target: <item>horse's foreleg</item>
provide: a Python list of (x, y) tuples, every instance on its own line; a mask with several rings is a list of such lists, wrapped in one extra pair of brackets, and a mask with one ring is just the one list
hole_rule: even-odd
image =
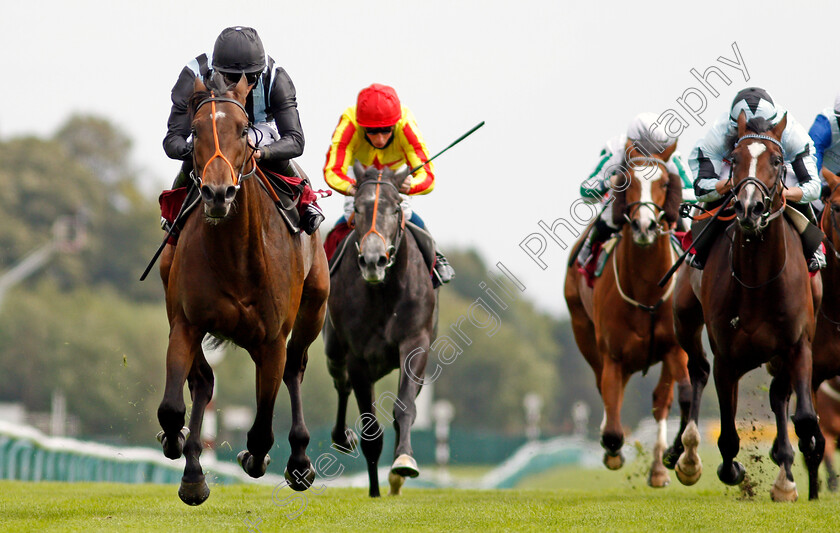
[(727, 485), (739, 485), (745, 477), (745, 467), (734, 459), (739, 451), (740, 441), (735, 424), (735, 419), (737, 408), (738, 376), (733, 376), (731, 369), (724, 362), (715, 365), (714, 370), (715, 383), (719, 401), (721, 424), (721, 431), (718, 441), (718, 446), (723, 461), (718, 470), (718, 478)]
[(682, 437), (688, 423), (692, 399), (692, 388), (687, 366), (687, 353), (677, 346), (666, 358), (663, 362), (671, 368), (671, 373), (677, 384), (680, 413), (680, 424), (672, 446), (665, 451), (663, 462), (666, 468), (674, 469), (678, 460), (684, 449)]
[(780, 467), (780, 472), (771, 490), (771, 498), (775, 501), (794, 501), (798, 498), (798, 494), (791, 470), (794, 457), (793, 449), (789, 439), (787, 423), (789, 400), (791, 392), (790, 379), (786, 368), (780, 368), (772, 379), (770, 389), (770, 404), (775, 416), (777, 434), (771, 449), (770, 456), (774, 463)]
[(405, 477), (419, 477), (419, 470), (416, 461), (413, 456), (413, 450), (411, 444), (411, 427), (416, 417), (416, 409), (415, 400), (421, 389), (424, 377), (430, 343), (428, 337), (424, 335), (402, 341), (400, 348), (400, 379), (398, 395), (394, 402), (393, 412), (396, 437), (394, 460), (389, 477), (392, 495), (400, 495), (400, 488)]
[(663, 463), (664, 456), (667, 445), (667, 418), (673, 398), (673, 380), (670, 367), (667, 362), (668, 355), (663, 360), (659, 381), (653, 392), (653, 415), (658, 425), (657, 439), (654, 444), (652, 465), (648, 478), (648, 483), (651, 487), (660, 488), (666, 487), (670, 482), (670, 477)]
[(606, 467), (612, 470), (616, 470), (622, 467), (624, 463), (624, 457), (621, 451), (624, 441), (623, 429), (621, 425), (620, 415), (623, 399), (624, 389), (628, 376), (625, 376), (620, 362), (614, 360), (607, 354), (603, 359), (603, 368), (601, 376), (601, 394), (605, 409), (605, 421), (602, 431), (601, 444), (605, 451), (603, 460)]
[(365, 372), (354, 369), (358, 371), (351, 371), (351, 377), (360, 415), (356, 426), (360, 428), (361, 448), (366, 460), (369, 477), (369, 497), (380, 497), (377, 467), (379, 458), (381, 454), (383, 445), (383, 430), (376, 418), (374, 404), (374, 385)]
[(184, 448), (184, 455), (186, 459), (186, 466), (179, 490), (179, 497), (186, 503), (190, 505), (198, 505), (204, 502), (209, 496), (210, 491), (207, 485), (199, 459), (203, 446), (201, 439), (201, 430), (205, 410), (212, 397), (213, 392), (214, 378), (212, 369), (205, 358), (200, 345), (193, 360), (193, 365), (187, 378), (193, 402), (189, 424), (189, 433)]
[[(306, 451), (311, 437), (305, 423), (301, 395), (301, 386), (308, 359), (308, 349), (320, 332), (324, 322), (329, 286), (328, 272), (324, 261), (314, 263), (305, 281), (300, 304), (286, 352), (287, 355), (283, 378), (290, 395), (292, 423), (289, 435), (291, 454), (287, 463), (287, 471), (292, 488), (296, 490), (305, 490), (314, 482), (315, 472)], [(305, 473), (300, 476), (296, 473)]]
[(158, 435), (158, 439), (162, 444), (164, 455), (171, 459), (178, 459), (182, 454), (187, 430), (181, 431), (184, 427), (186, 409), (183, 396), (183, 386), (192, 367), (196, 353), (200, 351), (200, 344), (203, 333), (193, 327), (189, 326), (182, 320), (176, 320), (171, 323), (169, 342), (166, 357), (166, 380), (163, 398), (159, 406), (157, 414), (162, 430)]
[[(286, 351), (282, 337), (276, 341), (251, 350), (251, 356), (256, 365), (256, 414), (254, 422), (247, 434), (247, 451), (241, 451), (236, 459), (248, 475), (255, 478), (261, 477), (265, 472), (270, 460), (268, 453), (274, 442), (272, 423), (276, 398), (280, 385), (286, 358)], [(304, 471), (298, 472), (287, 472), (287, 478), (292, 475), (292, 488), (299, 486), (298, 478), (303, 479), (311, 473)]]
[(822, 433), (823, 433), (825, 437), (825, 443), (823, 461), (827, 475), (827, 484), (829, 491), (836, 492), (838, 488), (838, 478), (833, 465), (833, 459), (836, 449), (837, 435), (823, 429)]
[(356, 448), (358, 441), (356, 434), (346, 425), (346, 414), (349, 396), (352, 390), (347, 371), (346, 350), (340, 343), (331, 324), (327, 324), (324, 330), (324, 342), (328, 371), (333, 380), (338, 398), (336, 422), (331, 435), (334, 447), (343, 453), (352, 453)]
[[(675, 472), (682, 485), (694, 485), (702, 475), (702, 462), (698, 453), (700, 441), (699, 422), (699, 414), (702, 395), (710, 373), (710, 366), (703, 349), (701, 336), (704, 322), (701, 306), (690, 287), (688, 271), (680, 271), (677, 276), (673, 310), (675, 332), (680, 346), (686, 351), (688, 359), (687, 365), (691, 388), (690, 393), (691, 397), (686, 426), (678, 437), (683, 450), (675, 466)], [(680, 401), (682, 409), (686, 391), (681, 381), (680, 392)]]
[(795, 349), (789, 365), (791, 385), (796, 394), (796, 408), (793, 419), (796, 434), (799, 439), (799, 448), (804, 457), (809, 475), (809, 500), (818, 499), (819, 484), (818, 479), (818, 470), (824, 453), (825, 441), (820, 429), (813, 400), (812, 381), (812, 355), (810, 342), (802, 341)]

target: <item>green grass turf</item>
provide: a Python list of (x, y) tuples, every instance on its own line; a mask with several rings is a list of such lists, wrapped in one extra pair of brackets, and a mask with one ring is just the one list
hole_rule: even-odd
[[(547, 472), (528, 480), (524, 486), (549, 486), (553, 488), (501, 490), (419, 489), (406, 486), (403, 497), (368, 498), (366, 489), (325, 488), (321, 494), (291, 492), (287, 487), (273, 495), (273, 487), (251, 485), (213, 486), (209, 500), (199, 507), (187, 507), (177, 497), (177, 486), (92, 483), (54, 483), (0, 482), (0, 531), (250, 531), (449, 531), (738, 531), (835, 531), (840, 523), (840, 495), (823, 493), (820, 502), (808, 502), (805, 477), (798, 477), (801, 501), (791, 504), (771, 503), (764, 480), (754, 496), (718, 483), (714, 470), (718, 462), (713, 455), (699, 484), (694, 487), (682, 487), (672, 475), (672, 486), (658, 491), (645, 486), (642, 460), (626, 465), (625, 470), (614, 472), (568, 468)], [(761, 476), (753, 467), (750, 474)]]

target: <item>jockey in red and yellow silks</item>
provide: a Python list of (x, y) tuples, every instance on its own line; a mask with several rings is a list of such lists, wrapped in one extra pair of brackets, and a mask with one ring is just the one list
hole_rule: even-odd
[[(359, 126), (356, 117), (356, 106), (350, 106), (342, 115), (333, 135), (324, 170), (327, 185), (344, 195), (355, 182), (348, 174), (348, 170), (356, 159), (366, 167), (372, 165), (380, 169), (387, 166), (395, 171), (404, 165), (414, 168), (429, 159), (428, 150), (416, 124), (413, 114), (407, 107), (401, 106), (399, 119), (394, 126), (393, 138), (383, 149), (376, 148), (366, 139), (365, 128)], [(409, 195), (428, 194), (434, 187), (434, 163), (428, 163), (411, 177)]]
[[(366, 167), (373, 166), (378, 169), (388, 167), (395, 171), (401, 167), (419, 168), (413, 175), (409, 175), (399, 188), (401, 193), (411, 196), (430, 193), (435, 185), (434, 165), (430, 162), (427, 148), (411, 111), (401, 104), (395, 90), (391, 87), (379, 84), (373, 84), (359, 92), (355, 106), (348, 107), (341, 117), (332, 137), (332, 142), (327, 154), (324, 175), (327, 184), (333, 189), (348, 197), (344, 207), (345, 215), (337, 223), (335, 229), (342, 228), (327, 237), (325, 244), (330, 254), (342, 234), (350, 230), (347, 221), (354, 209), (355, 181), (347, 172), (357, 160)], [(442, 254), (436, 249), (435, 282), (446, 283), (454, 276), (454, 272)], [(411, 230), (428, 233), (421, 218), (412, 211), (408, 201), (404, 200), (400, 206)]]

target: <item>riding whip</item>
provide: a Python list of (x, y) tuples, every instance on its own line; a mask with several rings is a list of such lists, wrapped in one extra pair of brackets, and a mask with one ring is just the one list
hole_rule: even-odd
[(425, 162), (413, 168), (409, 172), (409, 174), (412, 174), (454, 146), (470, 135), (485, 124), (485, 121), (481, 121), (481, 122), (472, 128), (449, 145), (438, 153), (429, 159)]
[[(709, 222), (699, 233), (692, 241), (697, 243), (700, 239), (713, 224), (713, 223), (721, 214), (733, 195), (733, 191), (731, 189), (724, 197), (720, 207), (711, 218)], [(690, 248), (680, 255), (674, 264), (657, 284), (661, 287), (664, 287), (667, 282), (681, 265), (690, 252)]]

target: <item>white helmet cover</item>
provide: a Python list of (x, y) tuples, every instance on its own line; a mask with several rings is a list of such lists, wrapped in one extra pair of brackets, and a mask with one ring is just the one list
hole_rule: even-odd
[(677, 139), (668, 135), (663, 127), (657, 124), (658, 117), (655, 113), (645, 112), (637, 115), (631, 122), (627, 131), (627, 138), (635, 143), (649, 154), (657, 154), (661, 153), (669, 146), (674, 143)]

